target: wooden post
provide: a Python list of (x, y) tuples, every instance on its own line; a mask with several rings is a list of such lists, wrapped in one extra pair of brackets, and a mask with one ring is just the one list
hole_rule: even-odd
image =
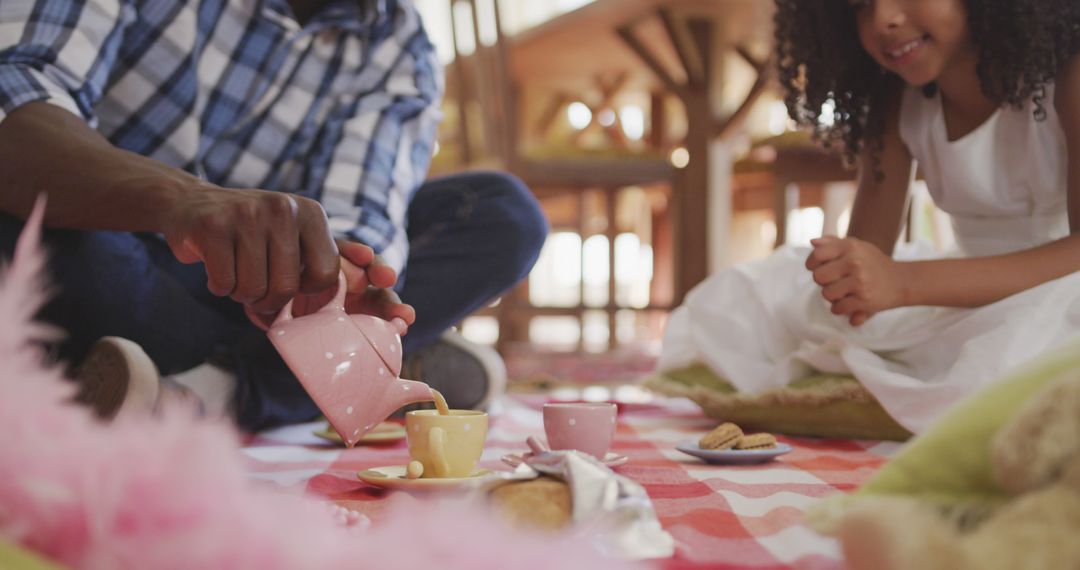
[[(674, 291), (673, 232), (671, 216), (653, 211), (652, 216), (653, 280), (650, 292), (650, 304), (656, 306), (671, 306)], [(670, 205), (671, 197), (669, 192), (668, 199)]]
[(667, 120), (665, 112), (666, 91), (657, 90), (650, 93), (650, 129), (648, 139), (651, 149), (656, 150), (663, 150), (666, 146), (666, 138)]
[(779, 248), (787, 243), (787, 218), (790, 211), (790, 207), (788, 197), (788, 186), (792, 183), (788, 180), (780, 176), (774, 175), (773, 200), (774, 219), (776, 231), (776, 236), (774, 242), (774, 248)]
[(453, 65), (457, 78), (458, 117), (459, 123), (458, 137), (461, 147), (462, 163), (467, 165), (473, 161), (473, 155), (469, 131), (469, 116), (467, 107), (471, 98), (468, 87), (469, 83), (465, 66), (458, 48), (458, 32), (455, 20), (453, 16), (454, 5), (457, 0), (448, 0), (450, 6), (452, 41), (455, 55)]
[(503, 30), (499, 0), (490, 0), (493, 6), (493, 12), (496, 40), (494, 47), (494, 83), (497, 87), (498, 101), (501, 111), (501, 132), (503, 139), (501, 145), (501, 157), (506, 168), (512, 171), (516, 169), (519, 158), (519, 145), (523, 129), (519, 126), (521, 120), (517, 103), (519, 99), (519, 85), (513, 81), (510, 71), (506, 37)]
[(529, 341), (529, 328), (531, 320), (531, 315), (529, 311), (522, 311), (521, 308), (530, 306), (529, 299), (529, 284), (527, 276), (523, 281), (513, 288), (503, 296), (496, 312), (499, 329), (499, 335), (496, 345), (497, 350), (505, 354), (505, 350), (515, 343)]
[[(712, 62), (713, 24), (710, 20), (694, 19), (687, 22), (688, 36), (678, 34), (676, 23), (668, 11), (660, 9), (658, 14), (686, 70), (687, 80), (683, 83), (677, 82), (656, 56), (639, 40), (630, 27), (625, 26), (617, 30), (621, 39), (642, 61), (665, 87), (681, 99), (685, 108), (688, 126), (684, 144), (689, 156), (688, 165), (676, 174), (673, 185), (674, 251), (675, 269), (674, 278), (675, 304), (680, 304), (687, 291), (708, 276), (708, 198), (710, 177), (709, 146), (715, 132), (716, 119), (712, 110)], [(659, 114), (654, 109), (653, 119)]]
[(579, 300), (577, 306), (576, 316), (578, 320), (579, 332), (579, 337), (577, 349), (579, 352), (583, 351), (585, 330), (584, 317), (585, 295), (585, 282), (584, 275), (585, 271), (584, 244), (588, 236), (587, 235), (588, 230), (587, 226), (588, 190), (583, 188), (577, 195), (579, 204), (576, 221), (577, 225), (577, 229), (580, 239), (579, 270)]
[(617, 314), (619, 307), (616, 298), (617, 292), (616, 269), (616, 252), (615, 241), (618, 236), (617, 215), (617, 204), (619, 192), (617, 188), (608, 187), (604, 189), (607, 223), (605, 231), (608, 241), (608, 269), (609, 273), (607, 313), (609, 334), (608, 345), (609, 351), (617, 348), (618, 342), (616, 334), (617, 324)]
[(496, 156), (501, 152), (502, 146), (499, 141), (501, 134), (499, 101), (494, 95), (496, 80), (492, 77), (494, 70), (490, 55), (490, 50), (482, 44), (480, 36), (477, 0), (462, 0), (469, 4), (473, 30), (473, 38), (475, 49), (472, 59), (475, 68), (476, 98), (481, 108), (484, 142), (483, 146), (485, 156)]
[[(656, 12), (685, 71), (686, 81), (678, 82), (656, 55), (645, 46), (632, 30), (633, 22), (618, 28), (617, 33), (624, 43), (642, 62), (668, 91), (678, 96), (684, 105), (688, 125), (684, 145), (689, 155), (689, 163), (677, 174), (673, 183), (673, 251), (675, 262), (673, 303), (680, 304), (688, 290), (708, 276), (709, 269), (709, 197), (712, 176), (726, 174), (710, 172), (710, 143), (717, 139), (729, 136), (747, 116), (752, 106), (767, 87), (769, 79), (769, 63), (755, 58), (744, 48), (735, 48), (758, 72), (758, 78), (745, 100), (733, 114), (722, 121), (713, 113), (712, 103), (718, 96), (719, 86), (713, 84), (714, 20), (692, 17), (680, 23), (668, 8), (660, 8)], [(654, 94), (652, 114), (653, 126), (649, 141), (657, 148), (664, 148), (662, 108), (659, 97)]]
[(676, 304), (680, 303), (687, 292), (708, 276), (708, 223), (709, 203), (708, 199), (710, 178), (709, 165), (709, 148), (713, 131), (712, 93), (710, 88), (712, 79), (712, 22), (705, 20), (694, 20), (688, 23), (693, 41), (700, 57), (702, 74), (699, 81), (692, 81), (685, 85), (683, 99), (688, 119), (688, 125), (685, 144), (690, 160), (679, 177), (680, 187), (676, 190), (675, 199), (679, 213), (675, 252), (678, 257), (676, 280)]

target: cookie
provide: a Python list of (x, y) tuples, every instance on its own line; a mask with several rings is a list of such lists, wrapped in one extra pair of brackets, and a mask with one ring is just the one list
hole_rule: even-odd
[(776, 447), (777, 441), (773, 435), (768, 433), (756, 433), (752, 434), (743, 435), (734, 446), (735, 449), (743, 450), (750, 449), (767, 449)]
[(496, 513), (511, 526), (518, 529), (556, 531), (567, 527), (573, 522), (572, 515), (573, 510), (569, 486), (565, 482), (546, 476), (542, 476), (537, 479), (507, 483), (494, 489), (489, 496)]
[(704, 436), (699, 441), (699, 445), (700, 449), (719, 450), (730, 449), (738, 443), (743, 435), (741, 428), (733, 423), (722, 423)]

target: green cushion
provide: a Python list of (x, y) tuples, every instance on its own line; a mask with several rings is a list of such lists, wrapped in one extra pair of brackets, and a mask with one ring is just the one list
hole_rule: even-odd
[(1075, 374), (1080, 368), (1080, 337), (1016, 370), (955, 406), (926, 431), (914, 439), (857, 491), (850, 495), (837, 495), (808, 509), (805, 521), (821, 533), (834, 534), (845, 513), (856, 503), (891, 498), (917, 499), (921, 504), (933, 505), (943, 514), (958, 521), (966, 519), (979, 520), (1010, 497), (993, 479), (991, 456), (992, 441), (997, 432), (1009, 422), (1026, 402), (1041, 389), (1066, 374)]
[(1037, 359), (1013, 372), (954, 407), (929, 429), (913, 441), (859, 490), (857, 495), (911, 495), (944, 505), (962, 503), (995, 502), (1006, 498), (1006, 493), (994, 481), (991, 470), (991, 441), (994, 436), (1036, 392), (1051, 382), (1080, 369), (1080, 338)]
[(905, 441), (911, 434), (888, 415), (878, 402), (851, 376), (817, 374), (795, 382), (784, 388), (753, 394), (741, 394), (729, 383), (700, 363), (686, 368), (655, 374), (644, 381), (646, 386), (663, 394), (686, 397), (697, 403), (708, 416), (736, 423), (745, 429), (801, 436)]

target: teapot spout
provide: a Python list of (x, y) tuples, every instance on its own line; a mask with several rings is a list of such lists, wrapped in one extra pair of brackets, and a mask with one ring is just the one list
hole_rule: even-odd
[[(366, 405), (348, 408), (348, 426), (338, 426), (334, 419), (328, 416), (335, 428), (341, 435), (347, 447), (352, 447), (369, 431), (401, 407), (413, 403), (434, 400), (430, 386), (422, 382), (397, 378), (387, 382), (384, 389), (370, 394)], [(356, 429), (348, 429), (355, 425)]]
[(362, 428), (356, 439), (357, 439), (380, 422), (387, 418), (397, 410), (403, 406), (414, 403), (434, 400), (431, 388), (423, 382), (398, 378), (389, 382), (380, 395), (359, 411), (363, 419)]
[(396, 409), (409, 404), (426, 401), (434, 401), (434, 396), (430, 387), (425, 383), (419, 381), (403, 379), (400, 378), (394, 381), (399, 400), (396, 404), (394, 409)]

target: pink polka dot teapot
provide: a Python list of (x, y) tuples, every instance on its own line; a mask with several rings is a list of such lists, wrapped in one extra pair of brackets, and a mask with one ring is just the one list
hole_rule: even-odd
[(404, 405), (434, 399), (431, 389), (424, 383), (400, 378), (403, 359), (400, 332), (405, 323), (389, 322), (370, 315), (347, 314), (344, 307), (346, 284), (342, 273), (335, 297), (318, 311), (301, 317), (293, 317), (291, 299), (282, 309), (267, 331), (270, 341), (348, 447), (352, 447), (367, 432)]

